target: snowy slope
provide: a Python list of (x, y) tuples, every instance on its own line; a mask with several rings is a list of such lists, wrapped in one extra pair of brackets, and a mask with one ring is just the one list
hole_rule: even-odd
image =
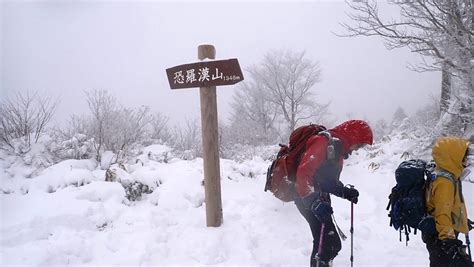
[[(154, 191), (140, 201), (132, 202), (126, 200), (124, 188), (118, 182), (104, 182), (105, 171), (94, 170), (95, 162), (69, 160), (50, 167), (31, 179), (20, 178), (18, 173), (12, 174), (12, 168), (19, 170), (18, 166), (3, 158), (0, 162), (0, 193), (1, 209), (0, 242), (0, 265), (118, 265), (191, 266), (308, 266), (312, 243), (309, 227), (292, 203), (282, 203), (267, 192), (263, 192), (266, 169), (269, 162), (257, 158), (239, 163), (228, 160), (221, 160), (222, 192), (224, 223), (220, 228), (206, 228), (204, 194), (202, 183), (202, 159), (190, 161), (171, 159), (167, 163), (155, 161), (156, 157), (140, 156), (143, 164), (127, 165), (130, 176), (152, 187)], [(428, 255), (419, 235), (412, 235), (407, 248), (404, 241), (400, 243), (398, 233), (390, 227), (386, 209), (389, 191), (394, 184), (393, 171), (402, 160), (401, 156), (410, 143), (405, 139), (394, 139), (390, 143), (378, 144), (370, 150), (356, 153), (346, 162), (341, 178), (343, 182), (355, 185), (361, 193), (359, 204), (355, 205), (354, 266), (428, 266)], [(333, 197), (336, 221), (348, 237), (339, 256), (335, 260), (335, 266), (350, 266), (350, 202)], [(470, 214), (474, 214), (474, 185), (465, 183), (464, 192)], [(368, 167), (372, 162), (380, 165), (375, 171)]]

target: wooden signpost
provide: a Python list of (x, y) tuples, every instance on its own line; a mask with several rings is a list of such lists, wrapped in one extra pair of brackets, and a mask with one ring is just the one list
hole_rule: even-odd
[[(166, 69), (168, 79), (171, 89), (176, 89), (200, 87), (201, 124), (202, 130), (203, 159), (204, 163), (204, 181), (205, 191), (206, 221), (208, 227), (217, 227), (221, 225), (223, 221), (220, 179), (220, 171), (218, 139), (218, 125), (216, 91), (216, 86), (236, 84), (244, 79), (237, 59), (230, 59), (226, 60), (221, 60), (203, 61), (195, 63), (181, 65)], [(198, 60), (211, 59), (215, 59), (215, 48), (211, 45), (200, 45), (198, 48)]]

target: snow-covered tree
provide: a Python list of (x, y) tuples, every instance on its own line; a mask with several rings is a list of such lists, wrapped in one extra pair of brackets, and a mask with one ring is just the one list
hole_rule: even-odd
[(436, 134), (437, 131), (435, 129), (437, 126), (437, 122), (439, 118), (441, 112), (439, 108), (440, 104), (438, 99), (432, 99), (432, 101), (425, 106), (417, 110), (414, 115), (411, 116), (410, 119), (414, 127), (423, 132), (424, 135), (432, 135), (433, 139), (436, 137), (432, 134)]
[(107, 136), (109, 136), (114, 129), (112, 127), (112, 121), (114, 117), (114, 112), (118, 106), (116, 98), (105, 90), (100, 90), (94, 89), (86, 92), (86, 97), (90, 112), (92, 117), (90, 121), (91, 125), (89, 134), (94, 138), (94, 145), (96, 153), (96, 158), (100, 163), (100, 158), (101, 152), (107, 141)]
[(275, 131), (274, 124), (277, 113), (277, 106), (272, 102), (267, 99), (265, 87), (256, 83), (259, 81), (252, 80), (241, 84), (238, 90), (235, 91), (231, 105), (232, 109), (230, 120), (229, 130), (225, 136), (225, 142), (255, 145), (274, 143), (277, 137)]
[(372, 129), (374, 137), (374, 140), (379, 140), (385, 136), (386, 135), (390, 133), (390, 128), (388, 124), (384, 119), (379, 119), (381, 120), (377, 120)]
[(394, 129), (398, 128), (402, 123), (404, 119), (408, 117), (403, 109), (404, 108), (398, 107), (394, 113), (391, 124), (391, 128)]
[(192, 159), (202, 154), (202, 146), (201, 133), (200, 126), (197, 119), (186, 119), (185, 126), (175, 126), (172, 132), (172, 142), (171, 146), (176, 149), (181, 153), (182, 153), (181, 158), (188, 159)]
[(349, 33), (345, 36), (381, 36), (385, 41), (386, 46), (390, 49), (407, 47), (412, 51), (430, 59), (429, 64), (425, 59), (423, 64), (412, 67), (417, 71), (435, 70), (442, 70), (442, 80), (440, 108), (442, 112), (440, 120), (440, 126), (446, 126), (455, 123), (454, 127), (445, 129), (448, 131), (461, 128), (464, 132), (473, 131), (474, 123), (474, 100), (474, 48), (473, 41), (474, 35), (473, 4), (471, 0), (415, 0), (411, 1), (393, 1), (392, 3), (400, 8), (400, 18), (383, 19), (377, 1), (356, 1), (348, 3), (353, 11), (349, 16), (356, 24), (342, 23)]
[(171, 140), (171, 132), (168, 126), (169, 118), (159, 113), (154, 113), (156, 114), (153, 114), (150, 122), (151, 126), (151, 134), (150, 138), (153, 140), (158, 140), (162, 143), (169, 143)]
[[(320, 104), (315, 99), (313, 88), (316, 83), (320, 81), (321, 75), (321, 70), (318, 63), (312, 60), (307, 58), (305, 52), (295, 52), (288, 50), (277, 50), (265, 54), (263, 60), (259, 63), (249, 68), (249, 76), (248, 81), (252, 81), (248, 85), (251, 90), (262, 91), (261, 96), (276, 106), (277, 114), (283, 118), (286, 124), (286, 128), (288, 132), (294, 130), (298, 123), (307, 121), (320, 122), (328, 115), (328, 104)], [(266, 115), (271, 119), (273, 114), (270, 113)]]
[[(76, 134), (82, 134), (84, 140), (93, 145), (94, 154), (97, 161), (100, 162), (101, 156), (104, 151), (109, 150), (116, 154), (115, 161), (123, 159), (135, 146), (150, 143), (165, 136), (169, 131), (167, 125), (167, 118), (158, 113), (152, 114), (149, 107), (143, 106), (136, 108), (125, 107), (120, 104), (115, 97), (105, 90), (92, 90), (86, 92), (86, 97), (89, 108), (90, 114), (85, 116), (72, 115), (69, 125), (65, 130), (56, 130), (57, 144), (74, 144), (68, 140), (75, 140)], [(63, 150), (58, 146), (57, 151), (69, 150), (67, 145)], [(62, 155), (68, 155), (72, 153), (57, 152)], [(71, 155), (78, 155), (76, 152)]]
[(113, 130), (109, 132), (104, 141), (106, 149), (120, 153), (121, 158), (126, 155), (130, 149), (132, 145), (141, 143), (149, 132), (150, 123), (153, 119), (151, 115), (149, 107), (143, 106), (136, 109), (121, 107), (114, 111), (114, 116), (110, 123)]

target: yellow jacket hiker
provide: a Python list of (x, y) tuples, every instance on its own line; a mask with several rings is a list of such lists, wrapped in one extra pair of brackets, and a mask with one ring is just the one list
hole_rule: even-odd
[(465, 247), (457, 237), (459, 233), (467, 234), (469, 230), (467, 213), (462, 190), (461, 175), (467, 163), (467, 158), (469, 141), (461, 138), (453, 137), (442, 137), (437, 139), (432, 149), (432, 155), (436, 165), (435, 176), (426, 193), (426, 204), (429, 214), (434, 217), (437, 232), (437, 236), (423, 237), (430, 255), (430, 266), (472, 266), (465, 252)]
[(455, 231), (464, 234), (468, 232), (467, 217), (467, 213), (461, 189), (461, 183), (460, 178), (461, 174), (464, 169), (462, 162), (470, 142), (464, 139), (451, 137), (445, 137), (437, 140), (432, 149), (432, 155), (437, 167), (435, 171), (437, 177), (432, 183), (430, 189), (427, 194), (427, 207), (430, 214), (435, 218), (436, 224), (436, 229), (440, 240), (456, 238)]

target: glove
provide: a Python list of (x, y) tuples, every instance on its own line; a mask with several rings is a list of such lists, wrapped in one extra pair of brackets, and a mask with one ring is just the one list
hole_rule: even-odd
[(474, 227), (474, 222), (469, 219), (468, 220), (468, 230), (471, 231)]
[(451, 259), (455, 259), (461, 257), (463, 254), (463, 248), (462, 241), (461, 241), (457, 239), (446, 239), (444, 240), (438, 240), (441, 250)]
[(321, 223), (325, 223), (330, 221), (331, 219), (331, 215), (333, 214), (333, 210), (329, 203), (319, 200), (317, 200), (313, 202), (311, 206), (311, 210), (314, 215)]
[(435, 236), (437, 232), (434, 218), (430, 215), (426, 215), (428, 216), (424, 216), (418, 225), (418, 229), (420, 229), (425, 236)]
[(343, 198), (348, 200), (356, 204), (358, 203), (358, 199), (359, 193), (355, 188), (348, 187), (344, 187), (343, 190)]

